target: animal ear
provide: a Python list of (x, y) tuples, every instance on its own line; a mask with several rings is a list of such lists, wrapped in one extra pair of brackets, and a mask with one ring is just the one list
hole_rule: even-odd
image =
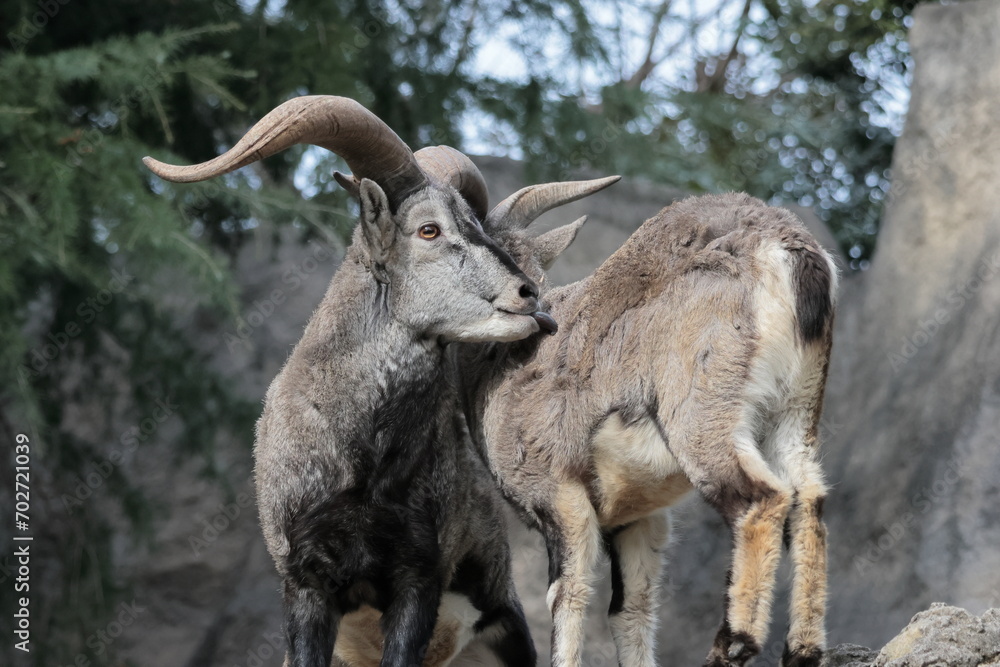
[(334, 173), (334, 177), (338, 184), (342, 186), (353, 199), (358, 200), (360, 199), (360, 183), (355, 176), (345, 174), (335, 171)]
[(584, 216), (571, 223), (554, 229), (535, 238), (532, 244), (534, 249), (535, 255), (543, 269), (549, 269), (556, 259), (574, 240), (579, 230), (586, 221), (588, 216)]
[(359, 192), (361, 215), (361, 229), (371, 259), (370, 268), (375, 277), (383, 282), (387, 282), (385, 267), (393, 244), (395, 240), (396, 228), (387, 197), (381, 187), (372, 180), (365, 178), (360, 181)]

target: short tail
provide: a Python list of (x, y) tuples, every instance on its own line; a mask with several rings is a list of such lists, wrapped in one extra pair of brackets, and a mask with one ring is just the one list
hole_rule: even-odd
[(287, 667), (329, 667), (332, 658), (335, 636), (331, 621), (330, 611), (326, 597), (322, 592), (315, 589), (298, 587), (286, 580), (284, 597), (286, 638), (288, 645), (288, 654)]
[(796, 300), (796, 315), (799, 335), (804, 343), (815, 342), (825, 337), (832, 323), (834, 307), (834, 291), (836, 280), (835, 268), (825, 251), (812, 244), (804, 244), (789, 250), (793, 258), (793, 283)]

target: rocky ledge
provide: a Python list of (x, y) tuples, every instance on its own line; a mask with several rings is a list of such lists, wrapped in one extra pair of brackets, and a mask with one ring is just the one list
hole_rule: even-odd
[(992, 609), (978, 617), (961, 608), (935, 602), (930, 608), (915, 615), (907, 626), (880, 651), (850, 644), (842, 644), (829, 649), (823, 667), (1000, 667), (1000, 609)]

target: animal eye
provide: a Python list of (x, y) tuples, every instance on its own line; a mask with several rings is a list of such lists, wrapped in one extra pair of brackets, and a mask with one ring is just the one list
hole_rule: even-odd
[(441, 231), (437, 225), (433, 224), (425, 224), (419, 228), (418, 233), (421, 238), (429, 240), (436, 238), (440, 235)]

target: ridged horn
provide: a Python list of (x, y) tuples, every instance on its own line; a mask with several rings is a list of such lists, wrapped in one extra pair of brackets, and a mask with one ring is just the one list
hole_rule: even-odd
[(169, 165), (149, 157), (142, 159), (145, 165), (163, 179), (183, 183), (200, 181), (227, 173), (277, 153), (295, 144), (309, 144), (326, 148), (343, 158), (357, 178), (369, 178), (383, 188), (394, 210), (411, 194), (427, 184), (427, 178), (420, 168), (408, 146), (380, 119), (353, 99), (336, 96), (317, 95), (293, 98), (275, 108), (259, 121), (227, 152), (207, 162), (190, 166)]
[(567, 204), (595, 193), (619, 181), (621, 177), (617, 175), (593, 180), (546, 183), (526, 187), (514, 193), (499, 203), (488, 215), (482, 225), (487, 232), (504, 229), (524, 229), (540, 216), (553, 208)]
[(480, 221), (484, 220), (488, 212), (489, 196), (488, 187), (480, 171), (468, 156), (452, 147), (441, 145), (417, 150), (414, 155), (420, 167), (432, 180), (452, 186), (461, 194)]

